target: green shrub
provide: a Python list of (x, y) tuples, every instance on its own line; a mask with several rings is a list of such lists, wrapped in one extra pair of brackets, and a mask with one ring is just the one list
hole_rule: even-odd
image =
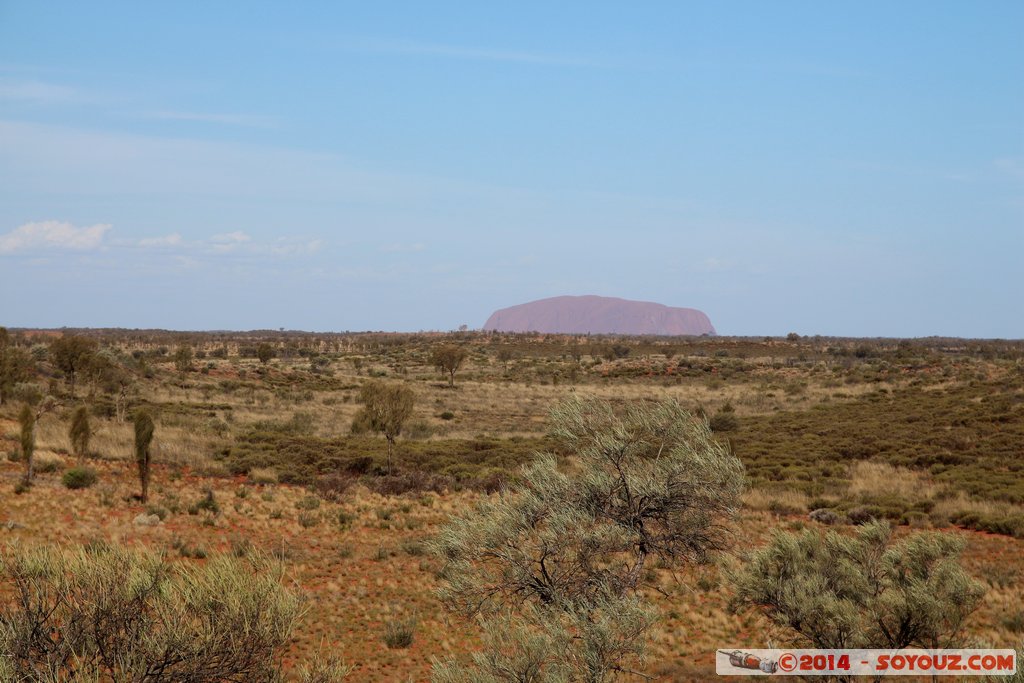
[(69, 489), (81, 489), (91, 487), (98, 479), (96, 471), (91, 468), (83, 466), (76, 466), (66, 471), (62, 478), (62, 482), (65, 487)]
[(982, 602), (984, 587), (968, 575), (958, 561), (966, 542), (955, 535), (932, 532), (920, 533), (895, 541), (886, 522), (871, 522), (861, 527), (853, 537), (830, 531), (822, 535), (816, 529), (795, 533), (777, 532), (766, 546), (754, 552), (745, 567), (733, 577), (735, 591), (731, 606), (737, 612), (755, 612), (765, 616), (773, 625), (790, 630), (793, 644), (821, 648), (890, 648), (959, 646), (968, 619)]
[(720, 432), (735, 431), (739, 426), (739, 421), (733, 412), (718, 412), (709, 419), (709, 426), (713, 432), (719, 433)]
[(350, 528), (353, 522), (357, 519), (358, 516), (345, 510), (340, 510), (337, 515), (336, 519), (339, 526), (344, 530)]
[[(573, 397), (552, 410), (552, 434), (566, 451), (576, 454), (577, 465), (567, 473), (553, 453), (540, 455), (521, 471), (520, 480), (451, 519), (429, 545), (444, 564), (437, 575), (443, 580), (438, 594), (446, 608), (470, 619), (483, 630), (484, 654), (471, 660), (436, 662), (434, 672), (436, 681), (533, 680), (612, 681), (643, 655), (646, 637), (656, 617), (640, 584), (657, 561), (671, 571), (694, 560), (704, 560), (727, 541), (717, 520), (736, 514), (746, 479), (739, 460), (712, 436), (705, 422), (688, 413), (676, 401), (631, 402), (622, 407), (598, 400)], [(530, 651), (530, 663), (515, 653)]]

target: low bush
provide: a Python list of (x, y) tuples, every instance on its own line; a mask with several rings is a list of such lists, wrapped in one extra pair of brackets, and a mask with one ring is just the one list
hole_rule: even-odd
[(69, 489), (81, 489), (91, 487), (98, 479), (96, 471), (91, 468), (82, 466), (76, 466), (66, 471), (62, 478), (62, 482), (65, 487)]
[(976, 512), (966, 511), (952, 515), (950, 522), (963, 528), (997, 534), (1001, 534), (1024, 539), (1024, 515), (1020, 514), (996, 515), (987, 515)]
[(315, 510), (320, 508), (321, 504), (320, 498), (314, 495), (310, 495), (303, 498), (296, 502), (295, 505), (296, 509), (303, 510)]
[(410, 647), (414, 640), (416, 624), (416, 620), (412, 618), (407, 618), (403, 619), (390, 619), (385, 624), (385, 628), (383, 639), (389, 649), (404, 649)]
[(188, 509), (189, 515), (196, 515), (203, 511), (209, 512), (215, 515), (220, 514), (220, 507), (216, 500), (213, 490), (208, 488), (205, 491), (204, 497), (192, 504)]
[(319, 513), (308, 511), (304, 511), (299, 514), (297, 520), (299, 524), (302, 528), (311, 528), (320, 524), (321, 520)]
[(847, 518), (850, 523), (854, 525), (863, 525), (882, 517), (880, 509), (876, 506), (870, 506), (862, 505), (850, 509), (847, 513)]
[(819, 508), (809, 513), (809, 519), (816, 522), (827, 525), (833, 525), (840, 521), (840, 517), (833, 510), (826, 508)]
[(59, 471), (64, 468), (64, 460), (59, 455), (47, 453), (36, 453), (33, 459), (33, 468), (36, 473), (51, 473)]
[(314, 487), (318, 495), (330, 501), (339, 501), (350, 488), (354, 480), (353, 476), (342, 474), (332, 474), (317, 478)]
[(371, 490), (382, 495), (400, 495), (412, 492), (424, 492), (429, 491), (440, 493), (451, 486), (451, 482), (448, 478), (417, 471), (412, 471), (386, 476), (368, 478), (365, 483)]

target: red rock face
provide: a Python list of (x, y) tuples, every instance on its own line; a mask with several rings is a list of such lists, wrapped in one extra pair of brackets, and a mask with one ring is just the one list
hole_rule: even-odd
[(519, 332), (534, 331), (547, 333), (649, 335), (714, 335), (715, 331), (708, 317), (697, 309), (670, 307), (655, 303), (632, 301), (616, 298), (593, 296), (560, 296), (536, 301), (498, 310), (489, 317), (483, 329), (504, 332)]

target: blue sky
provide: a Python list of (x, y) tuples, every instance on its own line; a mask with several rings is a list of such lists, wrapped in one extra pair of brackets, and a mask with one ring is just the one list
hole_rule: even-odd
[(494, 308), (561, 294), (599, 294), (701, 308), (723, 334), (1024, 337), (1024, 2), (987, 2), (343, 3), (47, 3), (0, 0), (0, 324), (15, 326), (112, 326), (211, 329), (414, 330), (480, 326)]

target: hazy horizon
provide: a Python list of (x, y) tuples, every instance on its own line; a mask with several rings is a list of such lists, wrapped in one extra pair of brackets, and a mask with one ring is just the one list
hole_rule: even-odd
[(1024, 338), (1021, 275), (1024, 243), (1024, 3), (656, 3), (639, 7), (594, 3), (525, 3), (506, 8), (471, 4), (277, 5), (0, 3), (0, 325), (34, 328), (109, 327), (191, 330), (444, 330), (479, 327), (497, 309), (553, 296), (593, 294), (700, 309), (722, 336), (804, 336)]

